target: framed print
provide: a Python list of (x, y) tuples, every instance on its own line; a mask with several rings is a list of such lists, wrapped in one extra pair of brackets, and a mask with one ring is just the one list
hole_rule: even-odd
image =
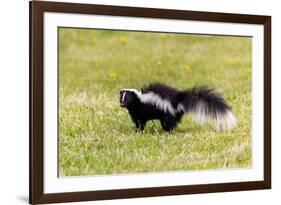
[(30, 1), (30, 203), (34, 204), (174, 195), (264, 189), (271, 189), (271, 17), (254, 15), (127, 7), (67, 3)]

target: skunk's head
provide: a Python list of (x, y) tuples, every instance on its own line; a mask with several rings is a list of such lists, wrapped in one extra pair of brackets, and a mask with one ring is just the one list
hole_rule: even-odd
[(128, 107), (133, 105), (139, 101), (138, 99), (138, 95), (141, 93), (139, 91), (132, 89), (124, 89), (120, 90), (120, 106), (123, 107)]

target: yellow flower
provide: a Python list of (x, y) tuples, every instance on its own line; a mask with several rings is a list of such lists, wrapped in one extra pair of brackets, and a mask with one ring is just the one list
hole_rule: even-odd
[(234, 65), (238, 62), (234, 59), (230, 59), (226, 62), (231, 65)]
[(190, 70), (190, 66), (187, 64), (184, 65), (184, 70), (187, 72), (191, 71)]
[(128, 38), (125, 36), (121, 37), (120, 36), (119, 41), (123, 44), (127, 44), (128, 42)]
[(112, 72), (110, 74), (111, 79), (113, 79), (113, 80), (117, 79), (118, 75), (116, 74), (118, 73)]

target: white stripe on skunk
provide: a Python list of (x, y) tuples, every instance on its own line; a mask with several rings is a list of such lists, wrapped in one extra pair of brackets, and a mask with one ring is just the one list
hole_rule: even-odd
[[(165, 112), (168, 112), (173, 115), (180, 111), (183, 111), (184, 109), (183, 105), (179, 104), (179, 105), (176, 110), (172, 105), (171, 102), (165, 99), (163, 99), (157, 94), (153, 92), (146, 93), (142, 93), (142, 92), (135, 89), (121, 89), (121, 91), (130, 91), (135, 93), (143, 104), (149, 104), (155, 106), (156, 108)], [(123, 99), (126, 92), (124, 92), (124, 94), (122, 100), (123, 101), (125, 100)]]
[(152, 92), (148, 92), (150, 93), (145, 93), (138, 96), (141, 102), (147, 104), (153, 105), (158, 109), (163, 111), (167, 113), (168, 112), (172, 115), (174, 116), (178, 110), (174, 109), (170, 101), (163, 99), (158, 95)]

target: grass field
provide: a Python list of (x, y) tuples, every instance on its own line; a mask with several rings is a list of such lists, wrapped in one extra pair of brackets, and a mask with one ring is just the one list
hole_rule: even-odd
[[(135, 32), (106, 31), (59, 28), (59, 172), (60, 176), (71, 176), (168, 171), (235, 168), (243, 168), (250, 167), (252, 162), (251, 135), (251, 38), (214, 36), (167, 34)], [(150, 121), (142, 133), (136, 133), (126, 109), (121, 109), (119, 105), (119, 89), (126, 87), (139, 88), (151, 82), (162, 82), (182, 90), (197, 85), (207, 85), (217, 89), (226, 98), (238, 120), (237, 128), (227, 132), (216, 132), (214, 127), (210, 124), (202, 126), (196, 125), (189, 116), (185, 116), (181, 124), (172, 133), (166, 133), (162, 130), (159, 121)]]

